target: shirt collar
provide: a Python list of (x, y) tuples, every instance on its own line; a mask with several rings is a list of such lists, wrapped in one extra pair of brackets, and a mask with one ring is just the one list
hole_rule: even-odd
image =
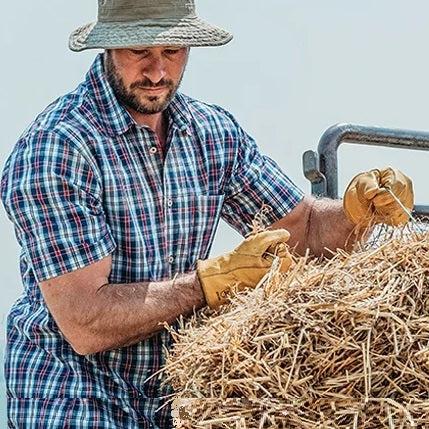
[[(136, 125), (135, 121), (123, 105), (120, 104), (105, 76), (103, 62), (103, 54), (99, 54), (94, 61), (86, 77), (86, 84), (89, 92), (96, 104), (96, 109), (99, 121), (108, 135), (113, 136), (121, 135), (130, 129), (131, 126)], [(170, 124), (174, 124), (180, 131), (185, 132), (188, 130), (191, 121), (189, 109), (182, 94), (177, 93), (165, 111)]]
[(129, 113), (118, 101), (112, 89), (105, 76), (103, 62), (103, 54), (99, 54), (94, 61), (86, 77), (86, 84), (91, 98), (95, 100), (96, 114), (100, 123), (108, 135), (112, 136), (121, 135), (130, 128), (134, 121)]
[(179, 131), (184, 132), (189, 132), (191, 121), (191, 116), (188, 105), (186, 102), (184, 95), (178, 92), (170, 103), (166, 110), (168, 120), (170, 121), (169, 124), (177, 127)]

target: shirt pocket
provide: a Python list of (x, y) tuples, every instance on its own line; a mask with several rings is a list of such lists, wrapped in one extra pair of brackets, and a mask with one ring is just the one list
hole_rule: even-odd
[(172, 235), (171, 240), (177, 246), (176, 253), (183, 262), (181, 271), (190, 271), (196, 268), (196, 262), (200, 259), (206, 259), (210, 252), (221, 215), (225, 197), (223, 194), (213, 195), (188, 194), (178, 196), (172, 205), (171, 216)]

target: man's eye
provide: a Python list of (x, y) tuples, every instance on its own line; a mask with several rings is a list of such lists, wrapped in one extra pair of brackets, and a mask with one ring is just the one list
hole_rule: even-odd
[(180, 49), (166, 49), (164, 52), (168, 55), (174, 55), (180, 52)]
[(130, 50), (132, 54), (137, 55), (143, 55), (148, 51), (144, 50), (136, 50), (132, 49)]

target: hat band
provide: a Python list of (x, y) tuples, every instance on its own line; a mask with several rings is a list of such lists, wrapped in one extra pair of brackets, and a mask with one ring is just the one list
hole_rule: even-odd
[(99, 16), (98, 20), (101, 22), (122, 22), (151, 19), (173, 19), (177, 20), (185, 17), (195, 16), (195, 8), (193, 2), (186, 2), (182, 4), (171, 4), (171, 1), (167, 4), (148, 5), (142, 6), (134, 5), (130, 7), (122, 5), (116, 5), (112, 2), (102, 7), (99, 8)]

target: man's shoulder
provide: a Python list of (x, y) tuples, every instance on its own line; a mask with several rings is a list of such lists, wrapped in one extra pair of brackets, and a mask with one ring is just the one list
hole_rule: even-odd
[(21, 139), (29, 139), (32, 135), (45, 134), (54, 134), (67, 137), (68, 135), (75, 134), (87, 133), (88, 123), (90, 116), (88, 95), (84, 84), (81, 84), (73, 91), (59, 97), (48, 105), (28, 126), (21, 135)]

